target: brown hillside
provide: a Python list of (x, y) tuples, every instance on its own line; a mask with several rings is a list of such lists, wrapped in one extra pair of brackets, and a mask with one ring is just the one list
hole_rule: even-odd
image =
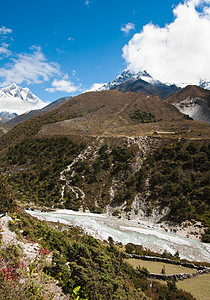
[[(60, 117), (63, 121), (55, 123), (44, 125), (38, 135), (68, 134), (77, 133), (83, 133), (93, 135), (101, 134), (100, 135), (113, 133), (116, 134), (122, 129), (123, 134), (127, 131), (127, 127), (131, 131), (141, 127), (141, 128), (147, 132), (151, 130), (151, 127), (160, 123), (177, 122), (184, 121), (184, 117), (175, 107), (156, 96), (151, 96), (141, 95), (129, 92), (124, 94), (118, 91), (111, 91), (91, 92), (83, 94), (73, 98), (51, 111), (56, 118)], [(137, 121), (132, 119), (131, 116), (134, 112), (139, 110), (143, 112), (150, 113), (155, 117), (155, 122), (141, 124)]]
[(178, 103), (190, 97), (190, 99), (197, 98), (195, 97), (201, 98), (207, 101), (209, 108), (210, 106), (210, 90), (207, 90), (195, 85), (189, 85), (187, 86), (181, 90), (167, 98), (166, 101), (170, 103)]
[[(81, 140), (87, 137), (100, 136), (112, 137), (143, 136), (147, 135), (151, 136), (177, 138), (209, 138), (209, 126), (202, 122), (193, 121), (189, 120), (172, 105), (156, 96), (142, 95), (130, 92), (124, 93), (113, 90), (111, 91), (91, 92), (79, 95), (56, 107), (50, 111), (40, 116), (37, 116), (18, 125), (11, 129), (8, 133), (3, 135), (0, 139), (0, 151), (8, 146), (21, 141), (26, 137), (39, 136), (47, 137), (60, 135), (73, 136)], [(152, 114), (152, 119), (143, 123), (131, 117), (134, 113), (140, 111), (145, 115)]]

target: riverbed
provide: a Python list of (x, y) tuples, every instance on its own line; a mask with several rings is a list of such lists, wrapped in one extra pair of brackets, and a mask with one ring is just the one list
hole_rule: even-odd
[(195, 261), (203, 261), (210, 262), (210, 244), (202, 243), (198, 240), (188, 238), (179, 236), (177, 234), (169, 232), (156, 228), (155, 224), (147, 222), (136, 221), (121, 219), (103, 214), (86, 213), (69, 210), (58, 210), (50, 212), (45, 212), (26, 210), (26, 212), (41, 220), (56, 222), (76, 226), (80, 226), (86, 233), (91, 235), (100, 240), (106, 240), (111, 237), (116, 241), (123, 244), (132, 243), (137, 244), (156, 252), (162, 252), (165, 250), (173, 254), (178, 250), (180, 255), (180, 258)]

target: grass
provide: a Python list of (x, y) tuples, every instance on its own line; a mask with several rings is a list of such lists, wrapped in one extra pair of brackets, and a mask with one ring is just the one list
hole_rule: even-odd
[(125, 261), (132, 265), (135, 269), (138, 266), (142, 267), (146, 267), (149, 271), (151, 273), (161, 274), (161, 269), (162, 271), (164, 265), (165, 269), (165, 274), (167, 275), (183, 273), (188, 273), (192, 274), (196, 272), (195, 270), (188, 268), (176, 265), (169, 264), (165, 264), (161, 262), (145, 261), (146, 260), (134, 259), (126, 259)]
[(203, 274), (205, 275), (201, 275), (195, 278), (187, 279), (183, 281), (180, 281), (177, 283), (177, 287), (189, 292), (198, 300), (209, 300), (210, 298), (210, 274)]
[[(177, 287), (191, 293), (197, 300), (209, 300), (210, 298), (210, 274), (204, 274), (194, 278), (187, 279), (183, 281), (179, 281), (176, 283)], [(167, 275), (173, 274), (184, 273), (189, 273), (191, 274), (196, 272), (195, 270), (188, 268), (170, 264), (165, 264), (161, 262), (143, 261), (145, 260), (135, 259), (126, 259), (125, 261), (132, 265), (135, 269), (138, 266), (142, 267), (146, 267), (149, 271), (150, 273), (154, 273), (161, 274), (161, 271), (163, 267), (164, 264), (165, 268), (165, 271)], [(161, 280), (157, 280), (160, 282), (166, 284), (166, 282)]]

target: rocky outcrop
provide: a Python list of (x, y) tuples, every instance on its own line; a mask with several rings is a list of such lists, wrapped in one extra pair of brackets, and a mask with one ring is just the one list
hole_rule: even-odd
[(210, 123), (210, 108), (207, 103), (207, 101), (199, 97), (193, 98), (188, 97), (188, 98), (178, 103), (173, 103), (174, 106), (179, 109), (180, 112), (187, 115), (194, 120), (199, 121), (207, 122)]

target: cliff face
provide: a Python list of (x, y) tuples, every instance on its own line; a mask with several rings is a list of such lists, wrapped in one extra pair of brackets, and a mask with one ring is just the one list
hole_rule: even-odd
[(201, 98), (197, 97), (196, 97), (192, 99), (189, 96), (188, 98), (178, 103), (174, 103), (173, 105), (182, 113), (188, 115), (194, 120), (199, 121), (210, 123), (210, 108), (208, 105), (207, 101)]
[(172, 104), (182, 113), (190, 116), (193, 120), (205, 122), (210, 123), (210, 91), (197, 86), (188, 86), (167, 98), (166, 101)]

